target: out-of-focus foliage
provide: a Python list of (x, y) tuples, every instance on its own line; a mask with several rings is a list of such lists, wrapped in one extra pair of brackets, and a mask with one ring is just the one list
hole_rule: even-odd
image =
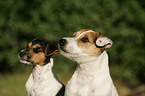
[[(113, 40), (114, 44), (108, 51), (110, 58), (110, 62), (111, 72), (112, 76), (131, 82), (139, 83), (141, 82), (145, 83), (145, 39), (144, 35), (145, 27), (145, 1), (141, 0), (70, 0), (11, 0), (1, 0), (0, 3), (0, 73), (19, 71), (24, 69), (26, 65), (19, 63), (18, 57), (17, 55), (21, 49), (25, 48), (28, 42), (35, 38), (37, 38), (53, 42), (57, 42), (61, 37), (68, 36), (72, 36), (73, 33), (82, 29), (91, 29), (95, 31), (98, 31), (102, 33)], [(56, 71), (64, 74), (75, 69), (75, 63), (69, 60), (58, 54), (55, 57), (55, 63)]]

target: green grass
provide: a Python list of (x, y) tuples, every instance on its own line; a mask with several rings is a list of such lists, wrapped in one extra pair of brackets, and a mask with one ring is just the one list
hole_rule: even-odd
[[(27, 70), (26, 71), (22, 73), (23, 72), (17, 73), (15, 73), (3, 75), (0, 74), (0, 96), (27, 96), (27, 91), (26, 93), (25, 85), (27, 81), (32, 70), (32, 68), (30, 67), (25, 69)], [(68, 73), (64, 74), (61, 74), (61, 72), (57, 72), (55, 71), (57, 75), (61, 82), (62, 81), (65, 86), (67, 82), (71, 77), (72, 76)]]
[(15, 74), (3, 75), (0, 75), (0, 96), (27, 96), (26, 89), (25, 88), (25, 84), (28, 78), (29, 74), (22, 74), (24, 73), (20, 74), (22, 73), (17, 74), (19, 73)]
[[(27, 70), (25, 71), (27, 72), (21, 73), (10, 74), (4, 75), (0, 75), (0, 96), (27, 96), (27, 93), (25, 88), (25, 84), (30, 74), (31, 70), (31, 69)], [(141, 89), (140, 86), (136, 88), (132, 88), (132, 89), (124, 83), (117, 79), (118, 80), (113, 79), (114, 83), (115, 84), (117, 89), (120, 96), (130, 96), (127, 94), (139, 93), (140, 91), (140, 94), (144, 94), (139, 96), (145, 96), (145, 92), (141, 90), (144, 90), (145, 86), (145, 85), (141, 85)], [(60, 80), (61, 81), (66, 85), (68, 80), (71, 78), (71, 77), (70, 73), (66, 74), (57, 73), (57, 75)], [(136, 95), (130, 95), (133, 96), (138, 96)]]

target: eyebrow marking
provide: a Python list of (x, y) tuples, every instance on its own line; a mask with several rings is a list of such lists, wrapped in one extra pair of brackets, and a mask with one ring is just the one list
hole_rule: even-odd
[(30, 48), (32, 46), (32, 42), (31, 41), (28, 45)]
[(86, 31), (82, 33), (77, 37), (75, 38), (79, 38), (84, 34), (92, 32), (96, 32), (92, 30), (87, 30), (89, 31)]
[(34, 45), (33, 44), (33, 48), (37, 48), (40, 47), (40, 48), (42, 47), (38, 44)]

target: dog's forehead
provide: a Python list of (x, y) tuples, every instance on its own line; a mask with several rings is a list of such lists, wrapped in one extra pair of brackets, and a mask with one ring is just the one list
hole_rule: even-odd
[(94, 32), (93, 31), (88, 29), (86, 29), (78, 31), (73, 34), (75, 38), (79, 37), (80, 35), (86, 32), (90, 32), (88, 31), (92, 32), (90, 31)]
[(94, 30), (84, 29), (86, 30), (82, 30), (74, 33), (74, 37), (76, 38), (80, 38), (86, 36), (86, 37), (95, 38), (100, 36), (104, 36), (98, 32), (92, 31)]
[(42, 46), (40, 44), (36, 44), (31, 46), (33, 47), (31, 48), (37, 48)]

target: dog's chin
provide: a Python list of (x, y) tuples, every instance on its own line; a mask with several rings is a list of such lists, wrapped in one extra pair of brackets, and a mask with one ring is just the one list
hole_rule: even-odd
[(71, 54), (65, 50), (61, 48), (60, 47), (60, 52), (63, 56), (68, 57), (65, 55), (67, 55)]
[(20, 59), (20, 62), (27, 64), (32, 65), (32, 62), (28, 61), (24, 59), (22, 59), (18, 54), (18, 58)]
[(31, 65), (33, 64), (31, 62), (20, 59), (20, 62)]

